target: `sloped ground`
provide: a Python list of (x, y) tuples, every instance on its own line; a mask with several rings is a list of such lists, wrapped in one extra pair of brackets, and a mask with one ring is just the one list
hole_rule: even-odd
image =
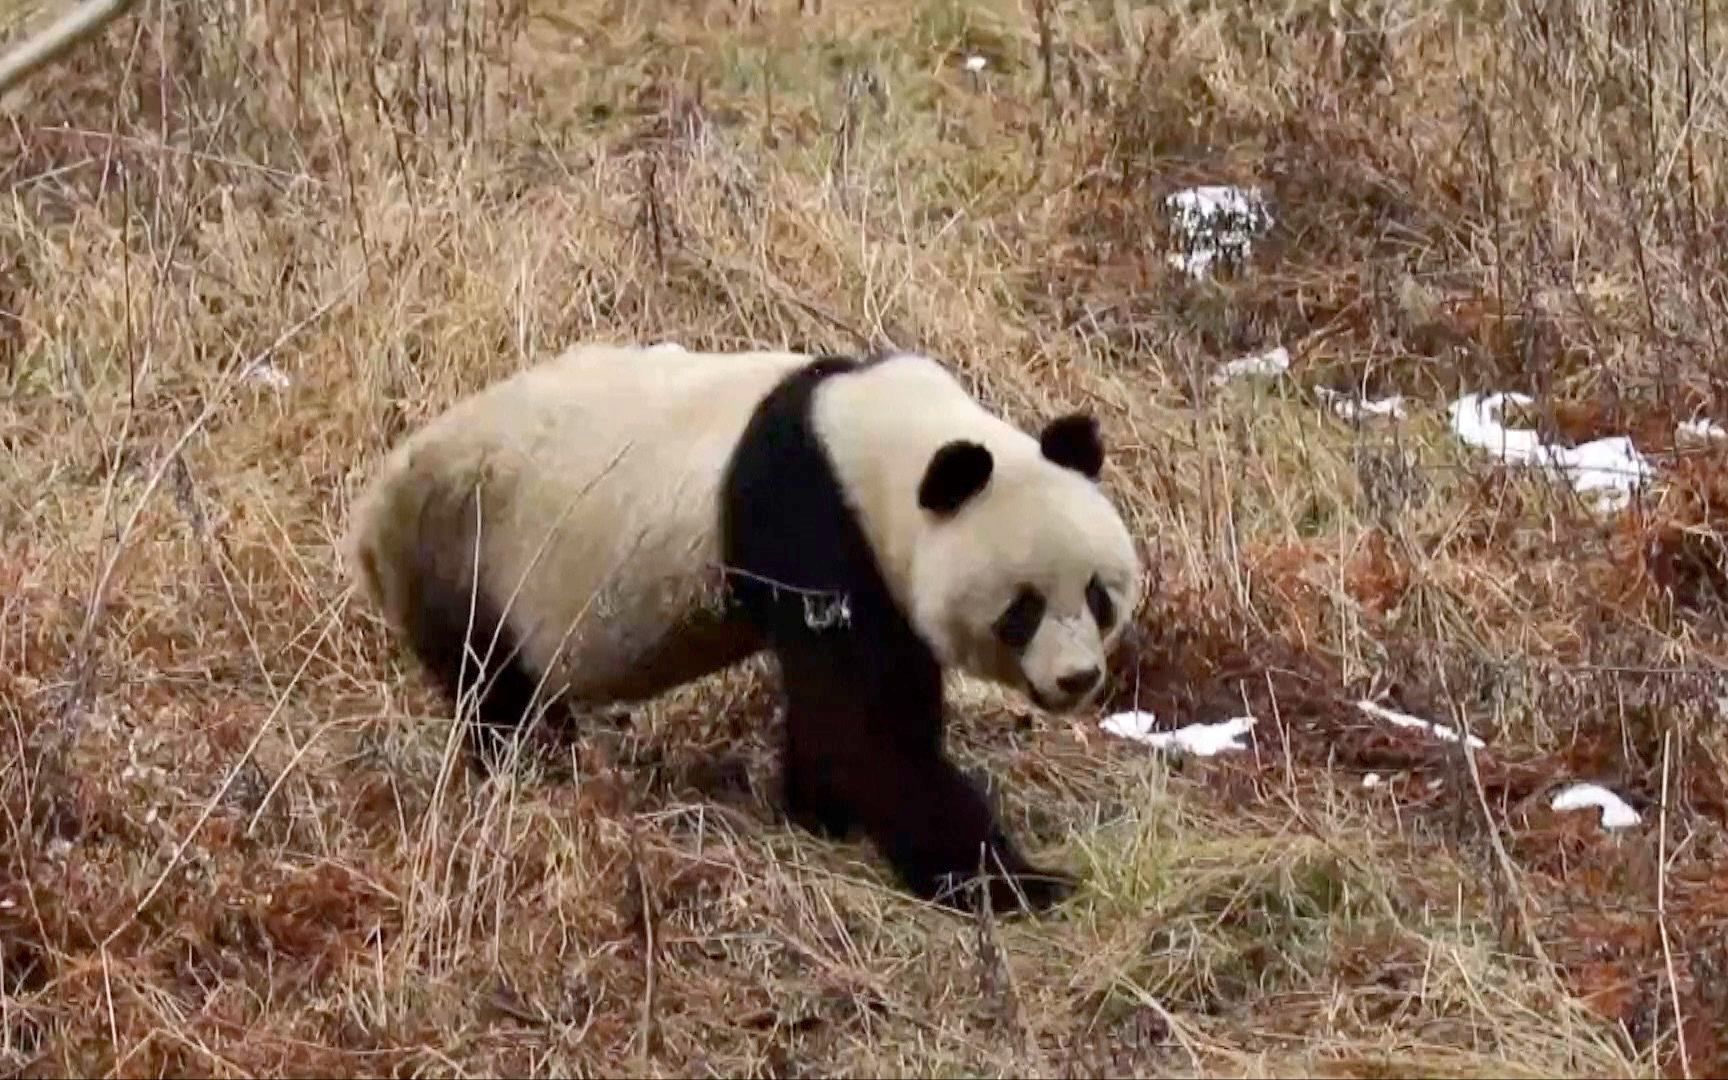
[[(1716, 416), (1725, 318), (1723, 28), (1687, 5), (1372, 2), (1148, 5), (1035, 2), (710, 3), (150, 4), (17, 97), (0, 145), (0, 735), (1, 1062), (17, 1074), (1704, 1075), (1728, 1072), (1728, 913), (1721, 669), (1727, 584), (1719, 535), (1725, 444), (1676, 438), (1677, 420)], [(1109, 708), (1154, 708), (1162, 725), (1258, 716), (1247, 751), (1177, 763), (971, 685), (958, 692), (955, 752), (998, 777), (1012, 825), (1090, 882), (1060, 919), (988, 924), (928, 912), (899, 894), (863, 847), (823, 844), (778, 823), (764, 795), (773, 688), (752, 668), (602, 722), (547, 775), (482, 788), (455, 767), (446, 711), (347, 588), (333, 551), (348, 500), (390, 442), (464, 392), (581, 337), (843, 349), (891, 343), (943, 356), (1023, 424), (1080, 403), (1099, 412), (1116, 453), (1109, 474), (1158, 575)], [(1557, 484), (1457, 445), (1444, 408), (1459, 392), (1527, 391), (1534, 425), (1561, 441), (1630, 433), (1659, 475), (1628, 509), (1603, 515)], [(1259, 184), (1277, 220), (1244, 268), (1194, 281), (1168, 265), (1165, 195), (1189, 183)], [(1548, 800), (1568, 780), (1601, 780), (1642, 811), (1639, 825), (1612, 833)], [(1408, 419), (1344, 423), (1316, 390), (1406, 394)], [(1361, 697), (1472, 730), (1476, 753), (1364, 715)], [(1288, 375), (1211, 384), (1220, 363), (1282, 344)]]

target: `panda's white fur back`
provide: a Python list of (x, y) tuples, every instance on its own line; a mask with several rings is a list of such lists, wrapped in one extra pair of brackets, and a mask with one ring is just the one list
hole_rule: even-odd
[[(528, 368), (455, 404), (392, 451), (354, 509), (348, 544), (350, 564), (369, 599), (398, 627), (407, 609), (408, 574), (429, 569), (414, 557), (426, 529), (437, 530), (441, 573), (450, 577), (477, 566), (479, 585), (501, 609), (534, 616), (513, 626), (523, 657), (537, 672), (553, 668), (550, 688), (601, 698), (650, 696), (664, 687), (642, 684), (642, 656), (664, 647), (680, 618), (717, 588), (716, 499), (726, 462), (754, 406), (779, 379), (809, 358), (794, 353), (758, 352), (722, 356), (664, 349), (591, 344)], [(462, 501), (478, 482), (482, 497), (480, 514)]]

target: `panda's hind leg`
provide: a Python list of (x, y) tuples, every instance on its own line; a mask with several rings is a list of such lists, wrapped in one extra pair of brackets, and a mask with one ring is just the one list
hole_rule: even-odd
[(466, 718), (465, 740), (469, 765), (485, 776), (495, 774), (507, 764), (514, 743), (540, 711), (546, 712), (546, 723), (562, 715), (563, 702), (548, 696), (538, 676), (519, 654), (521, 645), (484, 590), (430, 589), (422, 590), (410, 638), (416, 653), (448, 701), (455, 704), (458, 716)]
[(497, 620), (482, 596), (475, 595), (471, 633), (466, 598), (458, 607), (453, 596), (429, 593), (421, 601), (411, 640), (413, 649), (447, 700), (455, 704), (459, 715), (467, 716), (465, 739), (470, 764), (486, 775), (496, 772), (508, 758), (513, 743), (536, 707), (540, 680), (513, 654), (516, 644), (507, 626), (493, 638)]
[(496, 770), (537, 697), (538, 679), (519, 654), (519, 644), (500, 608), (473, 574), (473, 501), (477, 496), (473, 489), (428, 483), (418, 489), (402, 483), (384, 490), (368, 517), (355, 553), (371, 592), (379, 595), (418, 662), (447, 701), (470, 718), (465, 735), (469, 764), (483, 772)]

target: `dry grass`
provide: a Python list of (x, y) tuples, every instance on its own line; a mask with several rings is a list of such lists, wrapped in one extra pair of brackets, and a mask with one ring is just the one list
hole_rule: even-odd
[[(899, 0), (820, 7), (574, 0), (266, 4), (155, 1), (13, 99), (0, 145), (0, 793), (0, 1063), (19, 1074), (1702, 1075), (1728, 1072), (1728, 771), (1722, 716), (1724, 450), (1674, 440), (1675, 419), (1715, 413), (1728, 322), (1725, 29), (1707, 3), (1119, 3)], [(345, 584), (333, 550), (348, 500), (390, 442), (464, 392), (581, 337), (846, 349), (887, 342), (944, 356), (1021, 422), (1082, 402), (1099, 411), (1117, 451), (1110, 474), (1160, 575), (1113, 702), (1153, 705), (1169, 723), (1259, 715), (1252, 752), (1174, 765), (968, 686), (955, 719), (956, 753), (1001, 777), (1013, 827), (1088, 876), (1089, 888), (1059, 920), (978, 925), (921, 908), (894, 890), (866, 848), (823, 844), (778, 824), (764, 794), (772, 688), (755, 669), (690, 688), (582, 742), (564, 772), (482, 788), (453, 767), (447, 712)], [(1460, 389), (1530, 391), (1545, 428), (1574, 439), (1631, 430), (1662, 476), (1629, 511), (1597, 517), (1562, 490), (1456, 447), (1442, 409)], [(1244, 271), (1197, 284), (1165, 266), (1163, 196), (1181, 184), (1258, 182), (1279, 223)], [(1555, 782), (1602, 778), (1645, 812), (1625, 834), (1546, 807)], [(1356, 713), (1365, 693), (1473, 729), (1489, 743), (1471, 758)], [(1410, 419), (1348, 426), (1316, 400), (1316, 386), (1409, 394)], [(1295, 361), (1279, 383), (1208, 385), (1218, 362), (1280, 343)], [(0, 33), (33, 6), (0, 3)]]

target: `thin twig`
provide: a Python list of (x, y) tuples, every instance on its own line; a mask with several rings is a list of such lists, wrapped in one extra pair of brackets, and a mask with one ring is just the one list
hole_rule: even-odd
[(655, 1028), (656, 963), (655, 915), (641, 858), (640, 841), (632, 829), (631, 842), (631, 862), (638, 893), (643, 939), (644, 984), (639, 1029), (639, 1074), (645, 1075), (653, 1048)]
[(0, 57), (0, 97), (35, 72), (60, 57), (74, 46), (98, 33), (105, 26), (134, 5), (137, 0), (87, 0), (82, 4), (73, 8), (44, 30), (27, 38)]
[(1671, 731), (1664, 731), (1663, 739), (1661, 801), (1659, 808), (1658, 837), (1657, 919), (1674, 1016), (1676, 1037), (1681, 1064), (1682, 1076), (1689, 1080), (1692, 1075), (1671, 943), (1666, 916), (1666, 883), (1668, 872), (1666, 853), (1667, 820), (1669, 803), (1670, 751)]
[(1536, 934), (1533, 916), (1520, 884), (1515, 867), (1505, 847), (1489, 807), (1473, 750), (1469, 743), (1470, 733), (1460, 714), (1456, 727), (1461, 732), (1459, 743), (1496, 860), (1517, 908), (1521, 929), (1533, 956), (1551, 974), (1556, 970)]

